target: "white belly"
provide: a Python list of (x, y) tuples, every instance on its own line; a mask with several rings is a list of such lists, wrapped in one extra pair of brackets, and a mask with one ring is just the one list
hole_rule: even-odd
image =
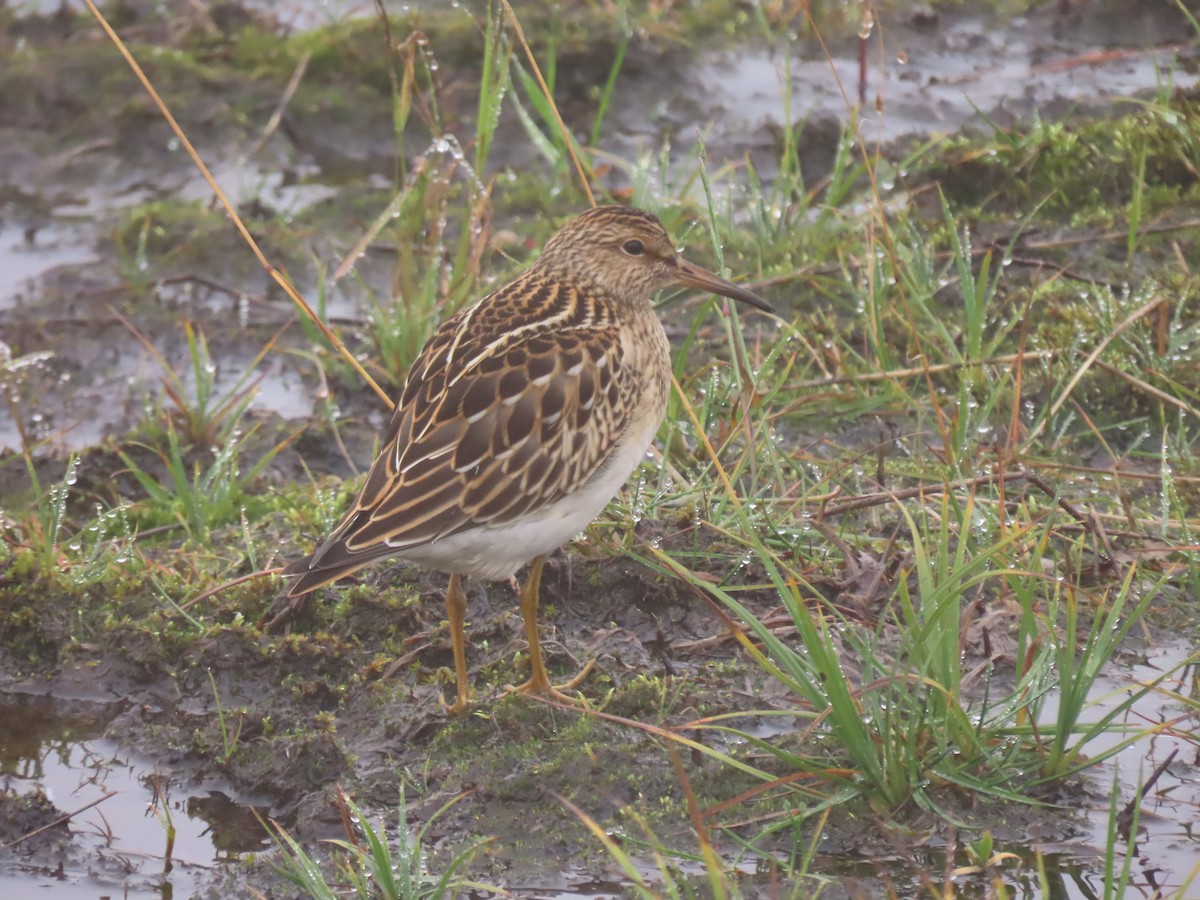
[(441, 538), (430, 544), (405, 550), (397, 557), (432, 569), (488, 580), (506, 580), (534, 558), (551, 553), (580, 533), (605, 507), (625, 483), (632, 472), (643, 459), (657, 429), (657, 416), (634, 425), (641, 432), (628, 435), (611, 459), (608, 466), (592, 478), (582, 489), (516, 521), (496, 526), (482, 526)]

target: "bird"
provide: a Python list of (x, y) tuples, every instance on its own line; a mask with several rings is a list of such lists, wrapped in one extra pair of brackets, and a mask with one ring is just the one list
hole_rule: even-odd
[(648, 450), (666, 410), (672, 374), (668, 339), (651, 303), (656, 292), (671, 287), (693, 288), (727, 297), (769, 313), (773, 307), (753, 293), (682, 258), (658, 217), (635, 207), (597, 206), (566, 223), (546, 244), (537, 260), (515, 279), (443, 322), (412, 363), (377, 456), (347, 514), (311, 553), (285, 567), (286, 599), (297, 599), (375, 562), (394, 558), (450, 575), (445, 601), (455, 668), (455, 702), (446, 707), (450, 715), (466, 712), (472, 699), (465, 654), (466, 580), (509, 581), (528, 563), (530, 571), (519, 593), (531, 673), (527, 681), (512, 690), (578, 703), (563, 691), (576, 689), (579, 679), (557, 688), (550, 682), (541, 654), (537, 617), (542, 569), (548, 556), (581, 532), (615, 497)]

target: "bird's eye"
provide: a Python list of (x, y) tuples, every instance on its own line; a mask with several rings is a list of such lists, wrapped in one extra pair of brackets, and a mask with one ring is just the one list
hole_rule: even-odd
[(622, 250), (627, 254), (631, 256), (641, 256), (645, 251), (644, 245), (641, 240), (632, 239), (623, 243)]

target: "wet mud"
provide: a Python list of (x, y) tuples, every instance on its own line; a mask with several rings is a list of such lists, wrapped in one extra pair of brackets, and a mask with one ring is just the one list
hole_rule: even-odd
[[(96, 636), (62, 598), (44, 597), (37, 625), (9, 620), (0, 672), (0, 890), (15, 896), (49, 887), (59, 897), (245, 896), (249, 884), (273, 897), (293, 896), (269, 864), (270, 840), (257, 815), (277, 820), (302, 841), (345, 837), (335, 795), (339, 788), (390, 824), (403, 788), (413, 822), (426, 823), (452, 798), (464, 798), (435, 819), (427, 840), (441, 862), (480, 834), (495, 839), (474, 856), (471, 877), (523, 896), (609, 896), (629, 886), (561, 797), (625, 835), (638, 834), (623, 810), (654, 803), (674, 814), (655, 824), (665, 844), (689, 845), (685, 800), (662, 740), (619, 720), (678, 723), (787, 702), (746, 660), (716, 614), (683, 586), (627, 559), (591, 558), (585, 544), (551, 562), (542, 591), (547, 665), (564, 678), (596, 660), (584, 690), (601, 715), (503, 695), (502, 685), (523, 681), (521, 616), (504, 584), (472, 591), (468, 657), (479, 695), (471, 715), (449, 720), (442, 709), (452, 665), (438, 578), (400, 565), (373, 570), (301, 614), (282, 638), (252, 626), (273, 600), (270, 585), (244, 585), (205, 602), (203, 617), (214, 626), (196, 639), (153, 597), (141, 602), (145, 627)], [(91, 453), (90, 488), (109, 491), (119, 466), (114, 449), (164, 403), (165, 368), (188, 372), (185, 319), (207, 336), (220, 390), (227, 390), (277, 331), (280, 350), (258, 367), (252, 413), (264, 444), (298, 435), (271, 467), (277, 478), (343, 478), (355, 473), (312, 412), (333, 395), (355, 466), (364, 467), (387, 412), (364, 389), (318, 370), (293, 311), (224, 220), (180, 201), (208, 202), (208, 190), (99, 32), (69, 4), (44, 4), (32, 14), (0, 9), (5, 52), (37, 52), (0, 82), (0, 352), (9, 404), (0, 413), (0, 454), (12, 458), (32, 446), (34, 470), (49, 475), (71, 449)], [(1154, 89), (1162, 68), (1175, 67), (1177, 84), (1196, 82), (1182, 18), (1166, 4), (1142, 4), (1131, 22), (1121, 4), (1096, 2), (1063, 12), (1050, 2), (1004, 20), (921, 4), (892, 17), (874, 44), (859, 129), (865, 141), (888, 143), (1069, 111), (1112, 109), (1109, 98)], [(277, 137), (249, 155), (284, 85), (222, 75), (191, 92), (180, 85), (211, 70), (163, 60), (156, 76), (186, 111), (188, 131), (280, 266), (313, 298), (379, 207), (394, 163), (387, 90), (361, 90), (334, 129), (313, 108), (289, 115)], [(831, 42), (832, 65), (816, 50), (787, 64), (769, 46), (705, 47), (691, 53), (660, 45), (624, 70), (603, 150), (626, 160), (671, 144), (670, 167), (689, 172), (694, 138), (703, 132), (711, 169), (752, 159), (767, 180), (783, 128), (803, 128), (806, 177), (817, 182), (829, 171), (857, 84), (856, 44), (851, 36)], [(886, 837), (851, 818), (830, 825), (813, 867), (836, 881), (821, 896), (854, 897), (920, 890), (926, 873), (952, 868), (945, 835), (932, 815)], [(1084, 808), (952, 811), (964, 823), (985, 823), (1008, 849), (1042, 858), (1062, 896), (1092, 897), (1102, 837)], [(1197, 851), (1193, 834), (1172, 827), (1195, 815), (1196, 793), (1181, 772), (1164, 816), (1172, 822), (1143, 862), (1180, 873)], [(387, 276), (368, 261), (327, 294), (329, 317), (354, 338), (365, 330), (364, 294), (388, 295)], [(216, 28), (252, 21), (265, 31), (316, 26), (303, 13), (223, 4)], [(134, 2), (131, 25), (194, 51), (207, 24), (159, 17)], [(754, 785), (707, 761), (686, 761), (697, 794), (729, 796)], [(589, 121), (587, 85), (609, 65), (602, 52), (566, 80), (563, 111)], [(519, 122), (502, 121), (496, 170), (528, 160)], [(0, 466), (0, 501), (25, 496), (31, 487), (24, 464)], [(312, 537), (280, 514), (270, 522), (282, 556)], [(746, 895), (774, 895), (770, 864), (747, 860)], [(668, 546), (688, 547), (691, 523), (641, 523), (639, 535), (661, 530)], [(271, 219), (306, 222), (306, 242), (272, 244)], [(445, 118), (471, 115), (476, 97), (450, 88)], [(771, 593), (746, 589), (743, 600), (764, 617), (772, 615)], [(520, 235), (529, 217), (518, 209), (494, 226)], [(1107, 798), (1093, 786), (1086, 805), (1102, 811)], [(1166, 665), (1150, 648), (1140, 667)], [(1020, 896), (1037, 896), (1037, 884), (1016, 884)]]

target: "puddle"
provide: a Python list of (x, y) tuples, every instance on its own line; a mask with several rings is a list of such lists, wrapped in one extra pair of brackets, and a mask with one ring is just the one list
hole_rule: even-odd
[[(97, 253), (98, 234), (133, 204), (166, 196), (208, 200), (211, 188), (184, 162), (180, 148), (165, 140), (155, 163), (134, 168), (102, 147), (19, 178), (20, 197), (55, 197), (47, 211), (0, 210), (0, 329), (18, 354), (47, 350), (55, 357), (17, 404), (30, 412), (25, 434), (63, 451), (85, 448), (137, 421), (148, 388), (160, 375), (133, 338), (122, 332), (103, 306), (126, 281), (110, 251)], [(1049, 2), (1001, 24), (956, 10), (886, 9), (871, 37), (868, 98), (860, 123), (864, 137), (883, 141), (908, 133), (945, 133), (992, 118), (1001, 122), (1109, 103), (1108, 98), (1152, 89), (1169, 74), (1176, 85), (1196, 84), (1198, 75), (1175, 65), (1187, 32), (1171, 4), (1140, 4), (1135, 14), (1120, 4), (1090, 4), (1065, 16)], [(712, 166), (753, 153), (760, 175), (769, 179), (784, 111), (783, 61), (757, 40), (733, 50), (702, 52), (696, 62), (670, 62), (667, 73), (622, 73), (604, 145), (625, 160), (652, 151), (670, 137), (677, 165), (690, 166), (690, 136), (704, 130)], [(259, 202), (285, 219), (331, 199), (339, 187), (309, 159), (244, 161), (245, 146), (206, 146), (204, 150), (219, 182), (236, 203)], [(857, 42), (830, 38), (832, 65), (815, 41), (791, 46), (792, 118), (845, 119), (858, 83)], [(263, 291), (265, 276), (230, 275), (228, 262), (215, 261), (190, 272), (224, 286), (217, 293), (167, 288), (138, 300), (186, 313), (229, 316), (227, 291)], [(283, 28), (298, 30), (375, 13), (367, 0), (325, 0), (319, 3), (286, 2), (270, 7)], [(268, 374), (255, 405), (287, 418), (311, 413), (311, 389), (295, 371)], [(327, 290), (330, 314), (344, 321), (362, 321), (365, 291), (346, 281)], [(254, 354), (235, 340), (213, 340), (218, 365), (231, 371)], [(0, 415), (0, 450), (20, 447), (20, 429), (9, 415)], [(494, 162), (526, 165), (528, 148), (506, 161), (504, 147), (527, 147), (520, 136), (498, 142)], [(364, 282), (382, 298), (389, 293), (389, 272), (361, 270)], [(158, 330), (149, 335), (174, 364), (175, 335)], [(801, 138), (803, 153), (819, 155), (832, 136)], [(53, 12), (61, 0), (18, 3), (17, 9)], [(271, 323), (291, 312), (272, 304), (264, 313)], [(302, 286), (311, 298), (319, 292), (314, 284)]]
[[(22, 424), (28, 439), (65, 450), (96, 446), (110, 433), (120, 433), (144, 417), (146, 408), (171, 407), (162, 387), (164, 372), (147, 351), (120, 325), (65, 321), (42, 326), (42, 333), (54, 335), (50, 357), (21, 371), (20, 408), (30, 412)], [(255, 385), (250, 410), (273, 412), (286, 419), (306, 417), (313, 409), (313, 386), (300, 375), (300, 364), (286, 358), (262, 363), (247, 384)], [(222, 397), (235, 388), (259, 348), (249, 338), (212, 348), (219, 355), (213, 396)], [(182, 330), (156, 335), (160, 352), (174, 367), (190, 397), (194, 395), (194, 380)], [(6, 411), (0, 418), (0, 449), (17, 450), (21, 445), (21, 427)]]
[[(1169, 677), (1155, 690), (1142, 697), (1112, 726), (1135, 732), (1174, 722), (1157, 735), (1140, 739), (1088, 774), (1090, 789), (1083, 807), (1093, 826), (1080, 845), (1094, 850), (1092, 875), (1102, 875), (1110, 809), (1107, 799), (1115, 779), (1120, 783), (1120, 804), (1123, 809), (1162, 765), (1167, 764), (1153, 785), (1146, 788), (1139, 815), (1132, 884), (1171, 895), (1195, 871), (1200, 855), (1200, 832), (1193, 827), (1200, 818), (1200, 726), (1193, 708), (1190, 715), (1183, 699), (1200, 700), (1200, 665), (1195, 648), (1180, 641), (1146, 649), (1142, 659), (1130, 667), (1112, 666), (1095, 684), (1081, 722), (1096, 722), (1120, 706), (1129, 695), (1169, 673)], [(1116, 732), (1099, 735), (1086, 746), (1088, 756), (1095, 757), (1120, 745), (1128, 735)], [(1053, 723), (1059, 694), (1049, 697), (1042, 716), (1044, 723)], [(1099, 894), (1081, 893), (1067, 896), (1091, 897)]]
[[(968, 126), (986, 129), (989, 119), (1003, 125), (1040, 116), (1054, 117), (1076, 108), (1095, 109), (1162, 85), (1192, 86), (1200, 79), (1194, 66), (1178, 67), (1177, 56), (1188, 51), (1188, 33), (1170, 4), (1139, 4), (1136, 13), (1125, 4), (1092, 4), (1076, 17), (1061, 16), (1049, 2), (1000, 26), (984, 17), (944, 12), (885, 16), (883, 33), (876, 27), (869, 50), (866, 101), (859, 115), (860, 133), (868, 140), (886, 142), (908, 134), (947, 134)], [(746, 47), (708, 55), (688, 77), (700, 85), (705, 109), (697, 111), (696, 125), (710, 130), (706, 140), (719, 146), (746, 142), (745, 134), (783, 126), (785, 62), (768, 50)], [(859, 96), (858, 44), (842, 42), (829, 44), (830, 59), (816, 43), (793, 46), (791, 63), (792, 113), (797, 121), (827, 116), (843, 122)]]
[[(272, 846), (250, 807), (237, 802), (228, 786), (209, 781), (186, 783), (175, 773), (126, 750), (101, 734), (118, 711), (118, 706), (10, 694), (0, 696), (0, 800), (8, 811), (17, 798), (39, 789), (60, 814), (84, 810), (71, 818), (68, 829), (50, 828), (42, 835), (0, 850), (0, 897), (28, 897), (37, 889), (49, 889), (56, 898), (95, 900), (99, 897), (150, 898), (185, 896), (220, 876), (220, 863)], [(164, 805), (177, 832), (169, 862), (165, 860), (166, 830), (162, 812)], [(6, 823), (0, 847), (28, 831), (18, 826), (11, 834)], [(43, 803), (42, 820), (54, 818)]]
[[(1143, 797), (1128, 885), (1133, 896), (1200, 897), (1195, 882), (1187, 894), (1179, 890), (1196, 871), (1200, 853), (1200, 783), (1200, 717), (1186, 708), (1185, 697), (1193, 704), (1200, 698), (1200, 659), (1194, 647), (1180, 640), (1144, 649), (1135, 664), (1116, 662), (1095, 684), (1079, 723), (1096, 723), (1118, 708), (1131, 694), (1170, 673), (1156, 689), (1139, 698), (1131, 710), (1111, 723), (1111, 730), (1088, 742), (1086, 757), (1095, 758), (1119, 746), (1127, 737), (1165, 723), (1175, 723), (1156, 736), (1141, 738), (1085, 774), (1083, 784), (1061, 800), (1086, 823), (1075, 838), (1062, 839), (1060, 828), (1041, 825), (1036, 814), (1019, 827), (1012, 821), (996, 822), (994, 851), (1016, 857), (988, 875), (959, 875), (952, 882), (958, 890), (969, 892), (996, 874), (1014, 899), (1025, 900), (1095, 900), (1105, 894), (1111, 789), (1115, 778), (1120, 783), (1118, 809), (1125, 810), (1149, 778), (1174, 752), (1175, 756)], [(856, 885), (867, 892), (849, 896), (921, 896), (928, 893), (931, 875), (974, 864), (962, 846), (950, 864), (936, 838), (931, 844), (913, 846), (905, 856), (890, 857), (879, 848), (825, 843), (812, 860), (810, 872), (835, 884)], [(593, 870), (565, 869), (557, 879), (543, 879), (534, 886), (564, 898), (622, 896), (611, 884), (596, 881)], [(769, 894), (774, 879), (769, 860), (748, 855), (738, 866), (741, 886), (749, 897), (755, 884)], [(640, 875), (653, 885), (662, 881), (655, 860), (634, 851), (642, 837), (633, 827), (624, 846)], [(738, 726), (745, 733), (768, 739), (788, 732), (788, 727), (773, 719)], [(676, 862), (676, 872), (699, 886), (706, 876), (702, 865)], [(1057, 693), (1048, 698), (1040, 718), (1043, 734), (1049, 736), (1057, 710)], [(1115, 872), (1124, 865), (1126, 841), (1118, 837)], [(1039, 865), (1044, 869), (1047, 892), (1037, 878)], [(737, 851), (727, 845), (726, 861)], [(832, 897), (846, 896), (833, 889)], [(971, 836), (963, 833), (960, 844)]]
[(92, 246), (93, 239), (90, 231), (81, 225), (52, 220), (39, 228), (19, 228), (0, 217), (0, 293), (0, 311), (20, 303), (23, 296), (36, 289), (35, 281), (59, 266), (90, 264), (95, 261), (96, 254)]
[[(43, 362), (23, 368), (14, 379), (16, 406), (26, 417), (19, 426), (7, 407), (0, 408), (0, 451), (20, 449), (22, 436), (64, 452), (98, 445), (110, 433), (121, 433), (145, 416), (145, 408), (164, 402), (161, 366), (112, 311), (134, 301), (153, 310), (151, 320), (136, 312), (131, 316), (186, 384), (192, 369), (181, 322), (187, 317), (206, 332), (217, 369), (217, 394), (235, 384), (272, 333), (293, 314), (290, 305), (261, 297), (266, 275), (248, 280), (232, 275), (220, 279), (204, 271), (132, 293), (112, 251), (97, 252), (97, 233), (122, 210), (167, 195), (194, 200), (211, 200), (211, 189), (199, 174), (186, 168), (164, 175), (151, 187), (142, 179), (62, 194), (52, 212), (40, 214), (0, 206), (0, 337), (15, 355), (45, 354)], [(235, 203), (263, 202), (285, 218), (332, 195), (336, 189), (328, 185), (287, 181), (299, 170), (296, 166), (286, 178), (250, 163), (213, 164), (216, 179)], [(288, 418), (306, 417), (313, 409), (313, 386), (299, 373), (304, 364), (278, 355), (261, 366), (253, 408)], [(328, 291), (327, 313), (337, 321), (352, 323), (362, 318), (360, 298), (339, 287)], [(302, 333), (293, 329), (281, 344), (307, 350)], [(230, 319), (238, 323), (233, 335), (224, 334)]]

